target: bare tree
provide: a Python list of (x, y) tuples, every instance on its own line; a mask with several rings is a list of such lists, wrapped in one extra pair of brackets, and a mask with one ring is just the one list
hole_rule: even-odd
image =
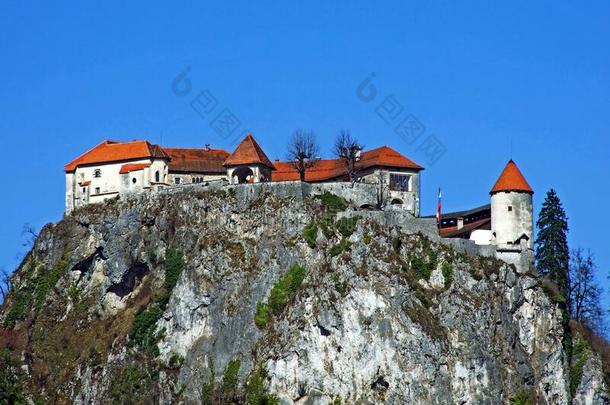
[(27, 248), (30, 249), (32, 248), (35, 242), (38, 235), (34, 227), (32, 227), (30, 223), (25, 223), (23, 226), (22, 233), (22, 237), (24, 237), (24, 241), (23, 241), (22, 245)]
[(387, 179), (387, 173), (379, 169), (377, 176), (377, 208), (382, 209), (387, 205), (389, 194), (389, 187)]
[(0, 269), (0, 288), (1, 302), (4, 302), (4, 300), (6, 296), (10, 290), (12, 286), (11, 280), (10, 277), (10, 273), (3, 267), (1, 268)]
[(333, 151), (336, 156), (344, 161), (349, 179), (352, 184), (355, 184), (357, 171), (356, 165), (360, 160), (361, 152), (364, 146), (354, 137), (350, 134), (349, 130), (341, 130), (337, 136)]
[(299, 173), (300, 179), (301, 181), (305, 181), (305, 174), (307, 170), (313, 166), (317, 158), (319, 152), (319, 148), (316, 139), (315, 134), (311, 131), (296, 130), (292, 135), (288, 148), (288, 159)]
[(602, 317), (602, 311), (600, 301), (602, 290), (596, 282), (594, 276), (596, 268), (593, 257), (590, 251), (584, 253), (582, 249), (578, 249), (571, 252), (570, 275), (570, 301), (572, 313), (572, 317), (582, 323), (594, 329), (599, 328)]

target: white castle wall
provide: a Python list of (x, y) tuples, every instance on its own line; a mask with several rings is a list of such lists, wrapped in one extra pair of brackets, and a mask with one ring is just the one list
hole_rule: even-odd
[[(158, 170), (161, 184), (166, 183), (168, 173), (167, 164), (163, 159), (137, 159), (129, 161), (125, 161), (117, 163), (103, 163), (96, 165), (78, 166), (74, 173), (66, 173), (66, 213), (75, 208), (90, 203), (97, 203), (116, 196), (120, 193), (131, 192), (139, 192), (155, 184), (155, 174)], [(121, 175), (120, 170), (124, 164), (150, 164), (151, 166), (145, 169)], [(95, 177), (95, 170), (100, 170), (100, 177)], [(91, 182), (88, 186), (78, 185), (84, 182)]]
[(520, 237), (524, 234), (528, 237), (527, 247), (533, 249), (533, 218), (532, 195), (524, 192), (498, 192), (491, 195), (491, 223), (492, 233), (496, 235), (492, 243), (500, 247), (513, 244)]

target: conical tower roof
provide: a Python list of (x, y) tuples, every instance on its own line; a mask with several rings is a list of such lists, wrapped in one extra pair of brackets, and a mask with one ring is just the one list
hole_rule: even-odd
[(252, 135), (248, 134), (237, 147), (231, 155), (224, 161), (224, 166), (250, 165), (253, 164), (261, 164), (268, 167), (273, 170), (275, 170), (274, 166), (255, 140)]
[(494, 186), (490, 192), (492, 194), (499, 192), (503, 192), (514, 191), (519, 192), (534, 193), (528, 182), (512, 159), (507, 164)]

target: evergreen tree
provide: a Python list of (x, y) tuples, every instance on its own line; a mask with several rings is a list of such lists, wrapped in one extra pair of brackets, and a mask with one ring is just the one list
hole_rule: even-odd
[(570, 297), (569, 264), (569, 251), (567, 239), (568, 224), (566, 215), (560, 200), (555, 191), (552, 188), (547, 194), (539, 215), (537, 223), (538, 231), (538, 235), (535, 241), (536, 251), (535, 255), (537, 268), (540, 274), (548, 277), (557, 284), (561, 293), (568, 301), (568, 308), (572, 307), (569, 302)]

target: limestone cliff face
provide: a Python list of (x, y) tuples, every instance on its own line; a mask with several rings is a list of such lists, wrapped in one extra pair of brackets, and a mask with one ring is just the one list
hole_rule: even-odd
[(82, 209), (57, 224), (46, 226), (16, 275), (15, 288), (0, 312), (3, 329), (0, 343), (10, 348), (14, 369), (29, 399), (47, 402), (105, 403), (128, 400), (137, 403), (241, 403), (326, 404), (351, 403), (494, 404), (522, 400), (526, 403), (607, 403), (608, 395), (598, 358), (589, 355), (576, 390), (570, 387), (571, 371), (561, 307), (553, 301), (534, 274), (517, 270), (494, 259), (462, 254), (439, 240), (421, 235), (421, 222), (407, 214), (360, 213), (337, 198), (304, 198), (296, 184), (291, 192), (274, 193), (263, 186), (140, 196)]

